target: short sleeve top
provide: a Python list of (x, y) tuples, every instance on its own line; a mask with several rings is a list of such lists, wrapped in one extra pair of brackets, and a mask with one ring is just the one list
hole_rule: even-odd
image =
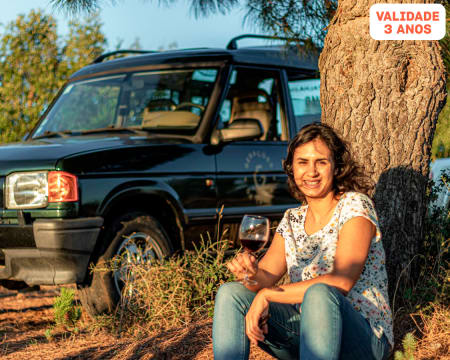
[(365, 317), (376, 335), (380, 338), (384, 334), (393, 346), (393, 337), (392, 316), (388, 301), (388, 283), (385, 265), (385, 254), (382, 244), (377, 215), (373, 204), (369, 197), (363, 194), (355, 192), (347, 192), (342, 195), (334, 210), (331, 220), (320, 230), (310, 235), (305, 232), (304, 225), (308, 205), (304, 205), (297, 208), (287, 210), (276, 231), (285, 239), (285, 250), (287, 269), (291, 282), (297, 282), (311, 279), (332, 272), (339, 232), (346, 222), (355, 217), (364, 217), (373, 223), (376, 227), (376, 234), (372, 239), (369, 251), (362, 274), (347, 296), (353, 307)]

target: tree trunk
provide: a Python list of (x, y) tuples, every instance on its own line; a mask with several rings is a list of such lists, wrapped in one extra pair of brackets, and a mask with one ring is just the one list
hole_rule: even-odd
[(406, 281), (412, 276), (414, 267), (408, 266), (415, 255), (419, 252), (423, 238), (423, 228), (426, 205), (425, 193), (429, 169), (431, 145), (438, 115), (445, 102), (445, 72), (438, 41), (376, 41), (371, 38), (369, 32), (369, 9), (372, 2), (365, 0), (339, 0), (337, 12), (330, 24), (322, 53), (320, 57), (322, 121), (336, 129), (352, 146), (356, 158), (364, 167), (375, 185), (371, 194), (374, 199), (380, 222), (386, 254), (391, 299), (403, 268)]

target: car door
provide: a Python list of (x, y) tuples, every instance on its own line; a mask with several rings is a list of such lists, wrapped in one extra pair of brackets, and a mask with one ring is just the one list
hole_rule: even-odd
[(296, 206), (296, 202), (289, 194), (285, 176), (282, 166), (282, 162), (286, 155), (289, 136), (281, 74), (278, 70), (246, 67), (234, 67), (231, 76), (229, 90), (220, 110), (220, 126), (225, 128), (238, 119), (252, 118), (260, 121), (263, 133), (260, 138), (250, 141), (233, 141), (220, 144), (216, 157), (217, 175), (218, 207), (224, 206), (223, 213), (225, 222), (239, 221), (243, 214), (247, 213), (267, 215), (278, 219), (288, 207)]

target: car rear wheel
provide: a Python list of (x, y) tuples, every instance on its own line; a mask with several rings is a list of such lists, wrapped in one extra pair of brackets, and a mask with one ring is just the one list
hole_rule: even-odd
[[(92, 316), (113, 311), (119, 302), (125, 283), (133, 282), (133, 264), (150, 264), (156, 259), (162, 259), (168, 256), (173, 252), (167, 234), (156, 219), (146, 214), (139, 212), (135, 212), (119, 217), (112, 225), (110, 231), (106, 231), (105, 240), (107, 245), (105, 252), (99, 256), (96, 267), (93, 272), (90, 284), (79, 285), (79, 297), (84, 309)], [(132, 286), (127, 286), (127, 292), (132, 291)], [(103, 270), (113, 267), (114, 271)]]

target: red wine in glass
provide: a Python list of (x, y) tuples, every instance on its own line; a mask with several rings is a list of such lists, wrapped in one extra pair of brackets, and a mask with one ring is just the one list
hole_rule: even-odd
[(245, 250), (246, 251), (250, 253), (256, 252), (257, 251), (261, 249), (265, 245), (266, 241), (264, 240), (256, 240), (244, 238), (241, 238), (240, 241)]
[[(261, 216), (253, 215), (244, 215), (239, 230), (239, 238), (242, 245), (245, 251), (249, 253), (253, 253), (259, 250), (264, 247), (268, 240), (270, 231), (269, 230), (269, 219), (265, 217)], [(254, 280), (251, 280), (246, 272), (241, 282), (246, 285), (255, 285), (258, 283)]]

